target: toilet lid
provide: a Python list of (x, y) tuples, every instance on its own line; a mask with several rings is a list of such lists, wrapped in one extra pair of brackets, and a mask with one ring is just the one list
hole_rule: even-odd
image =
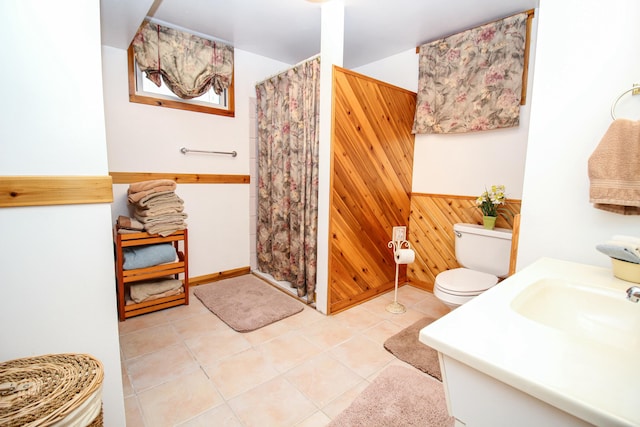
[(497, 284), (498, 278), (494, 275), (465, 268), (457, 268), (439, 273), (436, 278), (436, 285), (442, 289), (449, 293), (463, 295), (470, 294), (477, 295)]

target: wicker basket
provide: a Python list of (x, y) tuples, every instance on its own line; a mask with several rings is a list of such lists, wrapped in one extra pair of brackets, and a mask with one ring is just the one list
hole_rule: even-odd
[(97, 427), (103, 425), (101, 394), (103, 377), (103, 368), (101, 363), (91, 356), (84, 354), (53, 354), (13, 360), (0, 363), (0, 426), (27, 426), (31, 427), (61, 425), (86, 426)]

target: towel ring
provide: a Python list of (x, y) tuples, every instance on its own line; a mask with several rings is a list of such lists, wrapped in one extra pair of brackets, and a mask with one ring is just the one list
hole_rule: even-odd
[(636, 90), (640, 91), (640, 86), (635, 86), (630, 89), (626, 90), (620, 94), (617, 98), (613, 103), (611, 107), (611, 116), (613, 120), (616, 120), (615, 112), (615, 108), (617, 104), (625, 94)]

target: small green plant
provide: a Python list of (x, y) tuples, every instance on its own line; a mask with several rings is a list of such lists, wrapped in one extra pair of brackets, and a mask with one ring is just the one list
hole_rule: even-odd
[(492, 185), (490, 190), (485, 190), (476, 200), (476, 204), (480, 209), (484, 216), (488, 216), (497, 217), (501, 206), (506, 203), (505, 189), (505, 185)]

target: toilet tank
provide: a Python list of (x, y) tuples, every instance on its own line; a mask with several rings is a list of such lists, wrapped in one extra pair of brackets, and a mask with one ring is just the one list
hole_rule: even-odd
[(499, 277), (504, 277), (508, 274), (510, 261), (512, 231), (508, 229), (496, 228), (493, 230), (487, 230), (482, 225), (458, 223), (454, 225), (455, 249), (456, 259), (460, 265), (467, 268), (492, 274)]

